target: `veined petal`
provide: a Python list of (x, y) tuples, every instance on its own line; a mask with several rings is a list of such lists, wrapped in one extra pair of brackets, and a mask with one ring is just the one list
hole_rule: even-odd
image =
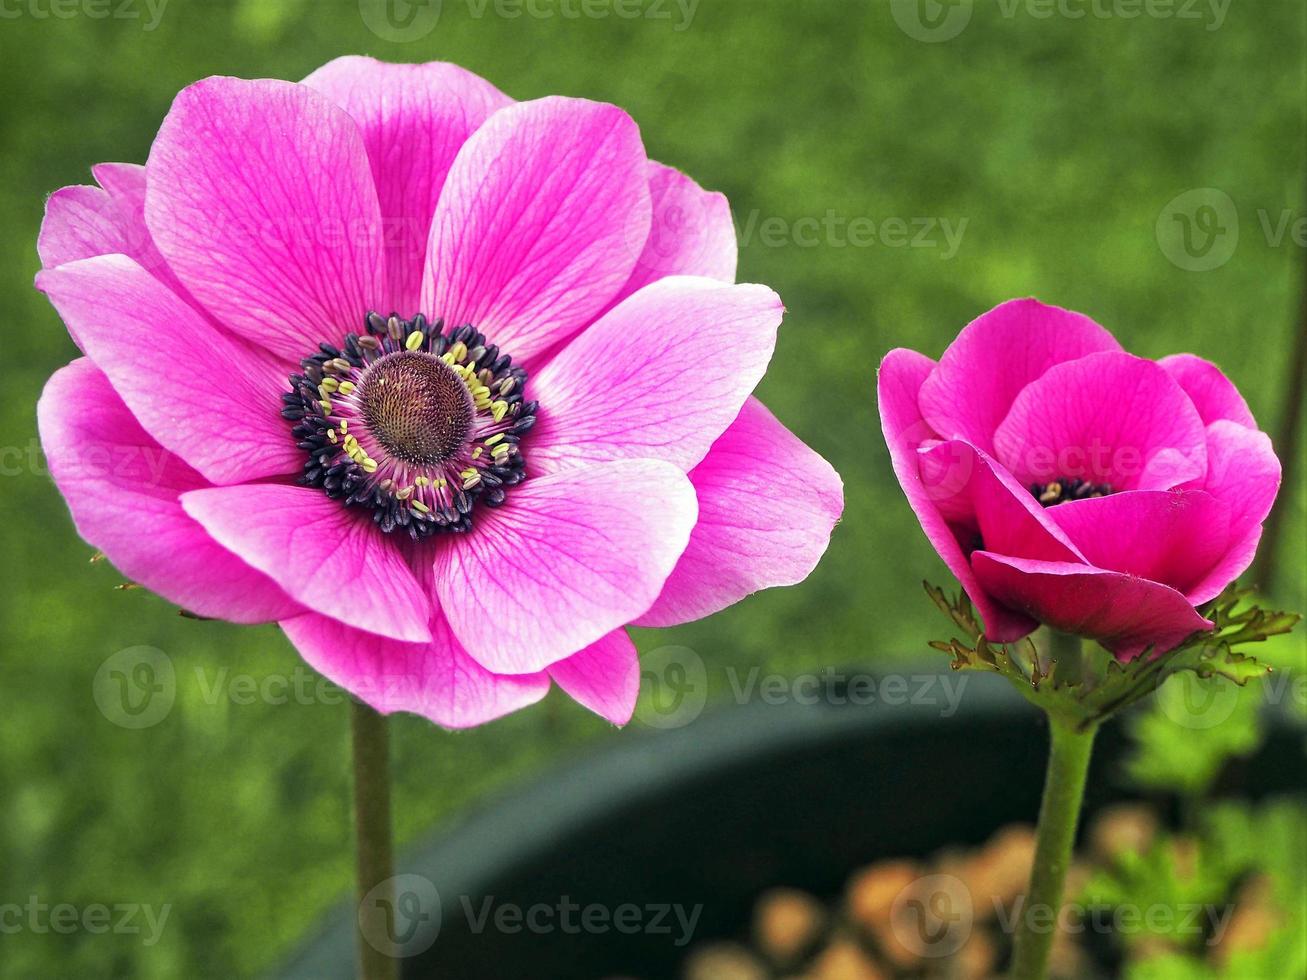
[(639, 693), (640, 671), (636, 647), (624, 630), (615, 630), (584, 650), (550, 666), (547, 673), (569, 696), (586, 708), (618, 726), (625, 726), (632, 717)]
[(1232, 383), (1216, 365), (1192, 354), (1183, 353), (1162, 358), (1158, 362), (1177, 382), (1190, 398), (1204, 423), (1209, 425), (1223, 418), (1255, 430), (1257, 424), (1246, 402)]
[(1057, 629), (1098, 640), (1121, 661), (1131, 661), (1151, 645), (1156, 653), (1167, 652), (1196, 631), (1211, 629), (1214, 624), (1200, 616), (1183, 594), (1165, 585), (1122, 573), (1072, 563), (1046, 562), (978, 552), (971, 557), (976, 576), (986, 590), (1009, 606)]
[(738, 257), (737, 241), (729, 204), (723, 194), (705, 191), (693, 179), (673, 168), (650, 160), (648, 170), (652, 210), (651, 227), (635, 269), (611, 305), (615, 305), (623, 299), (660, 278), (676, 275), (702, 276), (724, 282), (734, 282)]
[(67, 502), (80, 536), (104, 553), (124, 576), (194, 614), (242, 623), (261, 623), (296, 614), (301, 609), (276, 583), (215, 542), (181, 507), (180, 495), (208, 486), (204, 478), (148, 435), (110, 385), (106, 376), (84, 357), (55, 372), (36, 407), (42, 445), (54, 482)]
[(358, 127), (346, 112), (307, 86), (277, 80), (212, 77), (193, 84), (179, 93), (155, 140), (147, 166), (146, 220), (157, 247), (186, 287), (224, 326), (296, 363), (325, 339), (335, 342), (347, 332), (359, 330), (365, 314), (384, 299), (385, 263), (381, 214), (367, 153)]
[(919, 401), (923, 416), (941, 438), (960, 438), (991, 454), (995, 451), (994, 435), (1020, 391), (1052, 367), (1096, 352), (1121, 350), (1120, 345), (1108, 331), (1084, 315), (1029, 299), (1007, 301), (972, 321), (951, 344), (922, 388)]
[(549, 691), (549, 677), (542, 673), (514, 676), (496, 675), (482, 667), (463, 650), (437, 609), (431, 625), (432, 640), (425, 643), (408, 643), (363, 632), (321, 615), (308, 613), (281, 622), (282, 629), (309, 665), (335, 683), (384, 714), (407, 712), (420, 715), (443, 727), (456, 730), (481, 725), (539, 701)]
[(670, 464), (649, 460), (623, 460), (533, 478), (517, 487), (505, 506), (479, 514), (476, 533), (441, 543), (435, 564), (435, 592), (457, 636), (477, 661), (496, 673), (533, 673), (572, 655), (641, 615), (651, 606), (686, 545), (698, 514), (694, 491), (687, 477)]
[(666, 460), (687, 471), (699, 463), (737, 415), (769, 364), (783, 312), (781, 301), (771, 289), (756, 285), (731, 285), (696, 277), (666, 277), (626, 299), (564, 348), (531, 381), (533, 395), (546, 407), (532, 433), (531, 461), (546, 471), (612, 459), (645, 458)]
[(461, 147), (492, 113), (513, 101), (481, 77), (451, 63), (393, 64), (362, 56), (344, 56), (327, 63), (306, 78), (304, 84), (319, 91), (348, 112), (362, 132), (378, 194), (386, 235), (388, 289), (379, 309), (384, 315), (396, 310), (406, 317), (418, 311), (423, 266), (433, 215), (450, 166)]
[(987, 637), (997, 642), (1012, 642), (1028, 634), (1037, 626), (1036, 620), (1007, 608), (992, 599), (977, 579), (956, 535), (941, 513), (928, 487), (923, 483), (917, 448), (924, 442), (938, 439), (938, 435), (921, 415), (917, 400), (922, 385), (935, 367), (935, 363), (917, 352), (900, 348), (890, 352), (882, 362), (878, 376), (878, 401), (883, 430), (895, 473), (911, 506), (928, 538), (944, 562), (959, 580), (984, 620)]
[(843, 509), (843, 484), (832, 466), (784, 427), (760, 402), (750, 397), (738, 417), (689, 475), (699, 501), (699, 517), (686, 548), (653, 607), (637, 621), (640, 626), (671, 626), (705, 617), (765, 588), (793, 585), (808, 577), (826, 550), (832, 531)]
[(432, 604), (400, 552), (371, 522), (312, 488), (272, 484), (255, 484), (193, 491), (182, 495), (182, 505), (217, 541), (278, 582), (286, 592), (308, 608), (363, 631), (403, 641), (430, 643), (429, 622)]
[(526, 362), (577, 332), (603, 310), (631, 276), (649, 233), (650, 199), (644, 151), (636, 124), (618, 107), (557, 96), (513, 105), (496, 113), (466, 141), (450, 168), (432, 224), (421, 303), (422, 311), (455, 324), (472, 323), (519, 362)]
[(41, 272), (36, 280), (87, 352), (149, 433), (215, 484), (227, 484), (296, 473), (304, 462), (280, 413), (282, 387), (269, 361), (217, 330), (197, 311), (133, 261), (123, 255), (106, 255), (68, 263)]
[(1163, 368), (1151, 361), (1123, 353), (1109, 352), (1090, 355), (1054, 366), (1020, 392), (994, 435), (997, 459), (1023, 484), (1046, 483), (1071, 477), (1110, 485), (1113, 490), (1170, 490), (1202, 475), (1208, 466), (1204, 426), (1188, 396)]

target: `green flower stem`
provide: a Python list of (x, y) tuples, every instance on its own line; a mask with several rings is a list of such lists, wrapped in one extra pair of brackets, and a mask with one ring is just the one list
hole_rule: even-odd
[[(388, 731), (385, 718), (369, 706), (351, 698), (351, 721), (356, 849), (357, 900), (361, 909), (365, 897), (372, 893), (369, 902), (382, 902), (385, 907), (393, 906), (394, 896), (373, 892), (377, 887), (390, 888), (393, 872)], [(397, 961), (370, 941), (360, 927), (357, 938), (359, 980), (395, 980)]]
[[(1046, 980), (1051, 950), (1056, 934), (1055, 922), (1060, 912), (1066, 875), (1070, 863), (1092, 750), (1096, 726), (1080, 728), (1049, 714), (1051, 745), (1037, 831), (1037, 844), (1029, 887), (1017, 926), (1011, 973), (1012, 980)], [(1078, 655), (1080, 640), (1054, 632), (1050, 651), (1055, 658)]]

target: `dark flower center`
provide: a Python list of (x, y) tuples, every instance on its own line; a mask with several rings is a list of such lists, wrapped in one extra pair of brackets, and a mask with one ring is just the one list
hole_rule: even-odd
[(293, 435), (308, 456), (301, 481), (350, 506), (368, 508), (383, 533), (404, 529), (416, 540), (441, 531), (470, 531), (474, 506), (479, 501), (494, 508), (506, 501), (507, 489), (526, 478), (520, 440), (535, 424), (536, 403), (523, 400), (527, 374), (469, 324), (444, 332), (442, 320), (430, 324), (421, 314), (410, 320), (368, 314), (364, 334), (348, 334), (342, 347), (326, 344), (301, 362), (303, 374), (292, 375), (282, 414), (293, 423)]
[(1046, 508), (1069, 501), (1110, 495), (1114, 491), (1109, 483), (1094, 483), (1078, 478), (1060, 478), (1047, 483), (1034, 483), (1030, 485), (1031, 494)]
[(428, 466), (443, 462), (456, 452), (472, 429), (474, 410), (471, 394), (462, 378), (443, 362), (429, 353), (405, 351), (377, 361), (363, 375), (360, 391), (364, 419), (380, 444), (392, 456), (418, 466)]

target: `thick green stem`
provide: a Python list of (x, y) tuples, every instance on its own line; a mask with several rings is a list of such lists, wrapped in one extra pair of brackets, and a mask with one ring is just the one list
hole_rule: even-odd
[[(357, 899), (361, 907), (365, 900), (379, 908), (393, 908), (394, 897), (376, 890), (392, 888), (393, 869), (390, 800), (390, 778), (388, 732), (385, 718), (370, 707), (351, 699), (351, 715), (356, 853)], [(358, 975), (361, 980), (395, 980), (397, 960), (376, 941), (363, 932), (362, 923), (367, 916), (356, 916), (361, 926), (357, 936), (358, 958)]]
[[(1017, 922), (1011, 976), (1015, 980), (1045, 980), (1062, 902), (1064, 884), (1072, 853), (1096, 728), (1080, 729), (1050, 715), (1051, 745), (1037, 831), (1037, 843), (1029, 888)], [(1079, 641), (1075, 638), (1053, 634), (1053, 655), (1078, 649)]]

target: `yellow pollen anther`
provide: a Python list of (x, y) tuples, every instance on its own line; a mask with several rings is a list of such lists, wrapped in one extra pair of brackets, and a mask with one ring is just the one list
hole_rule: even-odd
[(342, 420), (340, 424), (340, 431), (342, 435), (348, 434), (348, 420)]
[(338, 437), (335, 429), (329, 429), (327, 433), (327, 437), (330, 442), (334, 444), (338, 442)]
[(480, 458), (483, 453), (482, 447), (478, 447), (472, 451), (471, 458), (476, 459)]
[(452, 353), (447, 351), (445, 354), (441, 355), (442, 362), (452, 367), (454, 363), (454, 359)]
[(425, 487), (430, 485), (430, 479), (425, 476), (417, 476), (414, 482), (417, 487)]
[(500, 460), (511, 452), (511, 444), (505, 443), (501, 443), (501, 444), (494, 446), (492, 450), (492, 455), (496, 460)]
[(484, 440), (484, 445), (488, 447), (492, 446), (502, 441), (504, 437), (503, 433), (497, 433)]
[(347, 395), (353, 393), (356, 387), (354, 383), (349, 381), (344, 381), (339, 383), (338, 388), (341, 393)]
[(395, 494), (397, 500), (406, 501), (412, 497), (414, 492), (414, 486), (406, 486)]
[(330, 414), (332, 410), (332, 403), (328, 400), (324, 399), (319, 402), (319, 404), (325, 413)]
[(414, 500), (411, 504), (411, 508), (421, 513), (430, 513), (430, 508), (426, 504), (419, 500)]
[(466, 356), (468, 349), (464, 342), (460, 341), (452, 345), (449, 352), (452, 355), (454, 360), (461, 363)]
[(491, 407), (491, 413), (496, 422), (502, 421), (509, 407), (506, 401), (501, 400), (493, 403)]
[(425, 339), (424, 335), (420, 330), (415, 330), (408, 335), (405, 341), (405, 348), (410, 351), (415, 351), (421, 346)]
[(362, 460), (360, 464), (365, 471), (369, 473), (375, 473), (377, 470), (379, 465), (376, 460), (369, 457)]

